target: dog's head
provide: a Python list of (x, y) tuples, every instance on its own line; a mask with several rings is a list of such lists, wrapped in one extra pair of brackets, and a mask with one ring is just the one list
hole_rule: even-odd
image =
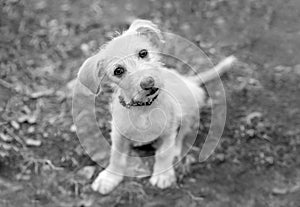
[(80, 68), (78, 75), (79, 81), (88, 88), (95, 94), (99, 92), (100, 84), (103, 77), (107, 76), (110, 81), (115, 84), (126, 102), (146, 102), (151, 100), (151, 98), (156, 97), (163, 86), (163, 83), (160, 78), (159, 73), (161, 67), (159, 51), (163, 42), (161, 33), (155, 24), (146, 20), (135, 20), (131, 25), (128, 30), (121, 35), (108, 42), (97, 54), (87, 59)]

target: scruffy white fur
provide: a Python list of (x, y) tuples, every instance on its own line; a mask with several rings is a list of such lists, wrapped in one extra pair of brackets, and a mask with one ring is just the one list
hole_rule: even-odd
[[(112, 40), (108, 43), (95, 55), (86, 60), (80, 69), (78, 76), (79, 81), (94, 93), (98, 93), (102, 78), (107, 78), (116, 88), (113, 98), (112, 107), (112, 129), (111, 136), (112, 144), (110, 162), (107, 168), (100, 173), (92, 185), (93, 190), (98, 191), (102, 194), (106, 194), (112, 191), (123, 179), (126, 169), (126, 162), (131, 145), (135, 143), (144, 144), (157, 139), (161, 139), (161, 144), (158, 148), (155, 154), (155, 162), (152, 176), (150, 179), (150, 183), (160, 188), (166, 188), (172, 185), (176, 180), (175, 172), (173, 166), (174, 157), (181, 155), (182, 140), (192, 125), (200, 107), (204, 105), (205, 95), (203, 89), (199, 86), (199, 82), (209, 80), (215, 77), (218, 71), (210, 72), (199, 77), (184, 77), (174, 70), (165, 68), (160, 61), (160, 48), (163, 43), (161, 34), (156, 25), (149, 21), (145, 20), (135, 20), (127, 31)], [(158, 89), (154, 94), (141, 88), (141, 81), (150, 76), (154, 81), (154, 87)], [(151, 105), (139, 106), (130, 106), (126, 107), (122, 105), (119, 96), (122, 97), (126, 104), (135, 102), (140, 102), (144, 103), (155, 98)], [(126, 71), (120, 76), (115, 74), (116, 67), (122, 67)], [(139, 57), (139, 51), (144, 49), (148, 51), (147, 57), (143, 58)]]

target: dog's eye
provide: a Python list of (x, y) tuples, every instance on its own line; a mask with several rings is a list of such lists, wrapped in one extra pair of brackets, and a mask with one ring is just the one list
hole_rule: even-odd
[(114, 70), (114, 75), (117, 76), (121, 76), (125, 71), (125, 69), (123, 67), (119, 66)]
[(140, 58), (144, 58), (148, 56), (148, 51), (145, 49), (141, 49), (143, 50), (140, 50), (138, 54)]

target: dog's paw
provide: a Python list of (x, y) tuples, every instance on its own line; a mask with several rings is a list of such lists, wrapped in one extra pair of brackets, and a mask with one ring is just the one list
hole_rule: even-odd
[(123, 180), (123, 176), (114, 174), (106, 170), (103, 171), (99, 173), (99, 174), (92, 184), (92, 186), (91, 186), (94, 191), (97, 191), (102, 194), (107, 194), (109, 193), (116, 188), (119, 183)]
[(152, 175), (152, 177), (150, 179), (150, 183), (154, 186), (156, 186), (162, 189), (169, 187), (174, 183), (176, 182), (176, 178), (174, 169), (171, 169), (167, 171), (159, 174)]

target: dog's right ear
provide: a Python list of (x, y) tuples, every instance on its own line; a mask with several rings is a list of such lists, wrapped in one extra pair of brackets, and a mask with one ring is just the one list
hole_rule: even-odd
[(164, 42), (162, 34), (157, 25), (152, 22), (148, 20), (140, 19), (138, 19), (133, 21), (128, 30), (128, 32), (136, 32), (143, 36), (144, 36), (150, 40), (155, 46), (160, 47), (163, 42)]
[(99, 54), (97, 54), (87, 59), (82, 65), (79, 70), (78, 75), (78, 80), (85, 86), (93, 93), (95, 94), (99, 93), (100, 88), (100, 84), (101, 78), (103, 75), (104, 71), (102, 67), (102, 62), (99, 56)]

